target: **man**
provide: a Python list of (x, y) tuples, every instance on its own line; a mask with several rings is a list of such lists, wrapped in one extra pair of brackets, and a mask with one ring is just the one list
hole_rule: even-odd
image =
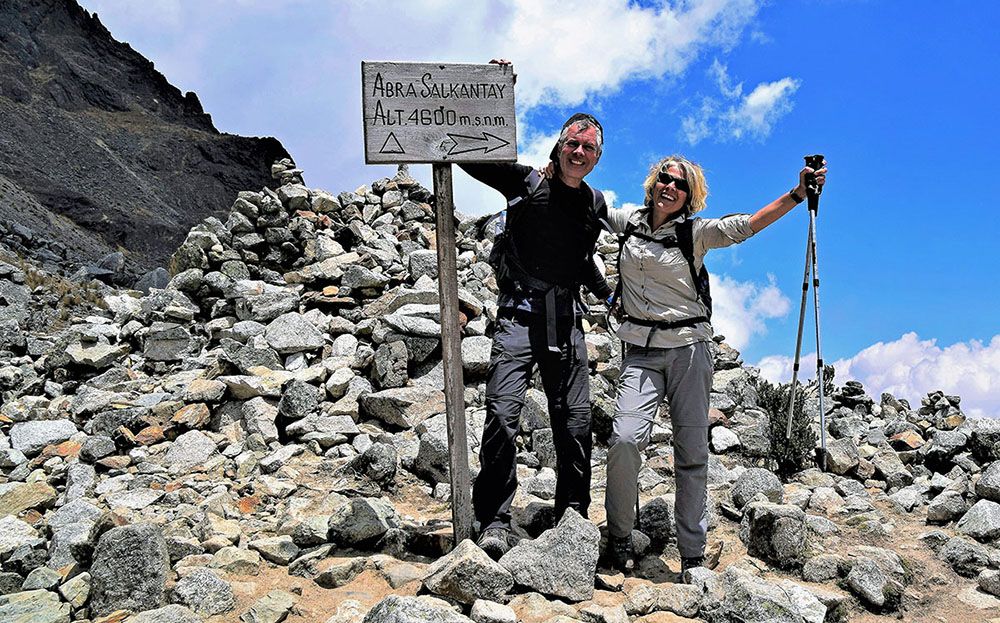
[(612, 292), (594, 265), (592, 252), (601, 228), (597, 218), (606, 218), (607, 207), (600, 192), (593, 190), (583, 181), (601, 158), (604, 130), (592, 115), (574, 114), (564, 125), (552, 155), (555, 173), (549, 180), (533, 176), (531, 168), (516, 164), (468, 164), (461, 167), (476, 179), (501, 192), (508, 199), (506, 260), (509, 274), (500, 276), (499, 308), (486, 389), (487, 414), (480, 452), (481, 470), (473, 488), (473, 504), (480, 531), (479, 546), (496, 560), (510, 548), (511, 505), (517, 486), (515, 458), (520, 415), (533, 365), (538, 365), (548, 404), (557, 458), (556, 518), (570, 507), (586, 517), (590, 499), (591, 426), (587, 352), (581, 325), (580, 284), (604, 299)]

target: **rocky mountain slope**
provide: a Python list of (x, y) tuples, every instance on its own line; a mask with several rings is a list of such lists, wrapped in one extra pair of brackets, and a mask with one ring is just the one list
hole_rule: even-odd
[[(554, 451), (544, 396), (530, 389), (523, 414), (515, 524), (522, 541), (497, 563), (471, 543), (452, 544), (432, 199), (406, 172), (339, 195), (305, 187), (287, 162), (276, 167), (280, 188), (241, 192), (223, 219), (207, 218), (190, 230), (173, 255), (169, 285), (144, 295), (90, 281), (86, 292), (17, 255), (5, 241), (24, 241), (16, 231), (0, 239), (0, 620), (20, 622), (394, 622), (659, 623), (663, 622), (984, 621), (1000, 615), (1000, 421), (965, 419), (958, 397), (932, 393), (916, 408), (887, 394), (874, 401), (856, 382), (835, 389), (829, 399), (827, 472), (813, 466), (776, 474), (767, 385), (720, 339), (712, 390), (709, 542), (722, 544), (720, 565), (680, 584), (673, 518), (673, 456), (667, 419), (658, 423), (640, 476), (641, 520), (634, 537), (643, 556), (627, 577), (600, 569), (606, 448), (620, 350), (606, 330), (600, 304), (586, 319), (595, 430), (594, 499), (589, 520), (571, 511), (553, 527)], [(497, 290), (486, 259), (491, 241), (479, 239), (475, 220), (459, 217), (458, 256), (469, 445), (475, 474)], [(605, 236), (599, 250), (612, 259), (617, 243)], [(816, 415), (815, 387), (810, 387), (804, 412)]]
[(111, 251), (125, 251), (127, 270), (136, 275), (164, 263), (194, 223), (228, 208), (239, 190), (270, 184), (269, 165), (288, 154), (274, 138), (250, 138), (219, 133), (193, 93), (183, 94), (129, 45), (116, 41), (101, 23), (71, 0), (6, 0), (0, 4), (0, 156), (0, 221), (16, 222), (55, 242), (57, 252), (76, 264), (95, 262)]

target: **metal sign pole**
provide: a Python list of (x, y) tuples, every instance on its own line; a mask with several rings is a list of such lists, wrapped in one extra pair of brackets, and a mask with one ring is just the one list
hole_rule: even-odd
[(461, 349), (461, 329), (459, 325), (459, 308), (456, 261), (456, 237), (455, 230), (451, 164), (434, 163), (433, 168), (433, 184), (436, 201), (436, 239), (442, 334), (442, 349), (448, 442), (450, 451), (449, 462), (454, 540), (456, 547), (462, 540), (471, 538), (472, 522), (471, 494), (464, 398), (464, 388)]

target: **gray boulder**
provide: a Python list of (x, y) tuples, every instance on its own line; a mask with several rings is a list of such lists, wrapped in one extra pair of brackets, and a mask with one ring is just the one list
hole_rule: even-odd
[(399, 519), (392, 504), (385, 500), (377, 498), (355, 498), (335, 511), (331, 516), (328, 524), (330, 541), (348, 546), (366, 546), (372, 544), (392, 529), (399, 527)]
[(269, 346), (280, 354), (288, 354), (319, 349), (324, 345), (323, 335), (316, 327), (301, 315), (295, 312), (288, 312), (277, 317), (268, 324), (264, 336)]
[(405, 597), (390, 595), (374, 606), (363, 619), (363, 623), (473, 623), (471, 619), (455, 612), (448, 603), (438, 599), (423, 597)]
[(473, 605), (470, 612), (470, 618), (477, 623), (517, 623), (517, 617), (515, 612), (508, 606), (498, 603), (485, 600), (477, 600)]
[(414, 386), (410, 387), (393, 388), (367, 394), (359, 398), (359, 404), (363, 413), (386, 424), (402, 428), (412, 428), (432, 415), (445, 412), (444, 393), (438, 389)]
[(461, 354), (464, 373), (474, 377), (484, 375), (487, 371), (491, 356), (492, 342), (492, 338), (485, 336), (472, 336), (464, 338), (461, 342)]
[(203, 623), (203, 618), (186, 607), (178, 604), (172, 604), (155, 609), (137, 613), (127, 619), (128, 623)]
[(233, 610), (235, 606), (235, 597), (230, 584), (207, 569), (196, 569), (179, 580), (174, 587), (172, 595), (174, 601), (187, 606), (196, 613), (205, 616), (219, 615)]
[(183, 473), (205, 464), (216, 452), (216, 443), (204, 433), (198, 430), (191, 430), (179, 436), (170, 446), (163, 460), (163, 465), (174, 473)]
[(384, 487), (388, 487), (393, 481), (396, 474), (398, 462), (398, 452), (395, 447), (388, 443), (374, 442), (351, 462), (351, 467), (355, 472), (363, 475)]
[(944, 490), (929, 502), (927, 510), (927, 523), (940, 524), (947, 523), (964, 515), (969, 510), (969, 505), (962, 493), (952, 490)]
[(1000, 420), (993, 418), (983, 418), (970, 421), (972, 432), (970, 443), (971, 450), (976, 457), (984, 461), (995, 461), (1000, 459)]
[(862, 557), (855, 560), (846, 578), (847, 587), (868, 606), (876, 610), (894, 610), (898, 608), (902, 596), (903, 586), (891, 577), (873, 559)]
[(641, 507), (639, 513), (639, 523), (644, 534), (650, 538), (653, 543), (661, 545), (673, 540), (676, 534), (675, 515), (675, 498), (672, 493), (654, 498)]
[(89, 560), (94, 545), (92, 529), (103, 513), (98, 507), (83, 499), (75, 499), (61, 507), (48, 518), (48, 523), (51, 534), (48, 551), (49, 555), (48, 566), (58, 568), (76, 562), (83, 563)]
[(695, 617), (698, 613), (702, 599), (702, 593), (701, 586), (665, 583), (661, 585), (645, 584), (634, 584), (626, 590), (626, 599), (623, 605), (625, 618), (621, 622), (628, 621), (627, 615), (640, 616), (656, 612), (671, 612), (683, 617)]
[(982, 541), (994, 540), (1000, 535), (1000, 504), (983, 498), (974, 504), (957, 523), (956, 528), (958, 532)]
[(882, 450), (875, 455), (871, 461), (876, 469), (876, 473), (882, 477), (890, 487), (902, 487), (907, 486), (913, 483), (913, 475), (902, 462), (896, 452), (891, 450)]
[(797, 506), (756, 502), (745, 507), (740, 529), (740, 537), (746, 546), (749, 554), (762, 559), (783, 568), (793, 568), (801, 565), (807, 555), (808, 526), (805, 520), (805, 513)]
[(282, 623), (295, 605), (295, 596), (290, 593), (277, 589), (271, 591), (254, 602), (250, 608), (239, 617), (243, 623)]
[(830, 441), (827, 445), (827, 467), (831, 472), (841, 475), (847, 474), (857, 466), (859, 462), (859, 455), (857, 447), (852, 438), (844, 437), (846, 438), (837, 439)]
[(1000, 502), (1000, 461), (994, 461), (987, 466), (982, 472), (975, 486), (976, 495), (981, 498), (990, 500), (994, 502)]
[(712, 623), (805, 623), (805, 620), (791, 600), (789, 593), (780, 587), (739, 568), (731, 566), (718, 577), (721, 585), (718, 593), (707, 593), (706, 597), (720, 596), (718, 601), (708, 600), (700, 614)]
[(1000, 571), (993, 569), (986, 569), (981, 572), (977, 578), (977, 582), (979, 586), (983, 591), (995, 596), (1000, 596)]
[(950, 566), (957, 573), (965, 577), (976, 577), (990, 562), (990, 554), (986, 547), (970, 539), (963, 537), (952, 537), (937, 551), (937, 557)]
[(422, 276), (426, 275), (435, 280), (438, 274), (437, 263), (437, 254), (435, 250), (414, 250), (409, 256), (409, 265), (411, 278), (415, 281)]
[(29, 548), (40, 544), (45, 541), (39, 534), (37, 530), (29, 524), (11, 515), (0, 516), (0, 558), (4, 558), (9, 554), (21, 547), (27, 546)]
[(278, 405), (279, 413), (291, 419), (300, 419), (315, 412), (324, 396), (324, 389), (297, 379), (290, 382), (283, 392)]
[[(770, 423), (767, 414), (758, 409), (749, 408), (742, 411), (737, 411), (730, 419), (729, 428), (739, 437), (741, 444), (741, 453), (748, 457), (757, 458), (767, 457), (770, 452)], [(741, 369), (716, 372), (716, 377), (736, 371), (745, 372)]]
[(466, 604), (471, 604), (480, 599), (499, 601), (513, 587), (514, 581), (510, 572), (487, 555), (471, 540), (465, 539), (452, 552), (434, 562), (427, 570), (422, 582), (426, 588), (433, 593), (447, 597)]
[(11, 447), (29, 457), (37, 454), (48, 445), (57, 444), (67, 440), (73, 435), (77, 433), (77, 428), (71, 421), (64, 419), (50, 420), (19, 422), (12, 425), (10, 431), (10, 443)]
[(762, 468), (749, 468), (740, 475), (732, 486), (730, 492), (733, 503), (737, 508), (742, 509), (759, 494), (763, 494), (771, 503), (780, 504), (783, 499), (783, 488), (780, 480), (774, 473)]
[(102, 535), (98, 543), (90, 571), (92, 578), (90, 608), (92, 615), (103, 616), (119, 609), (127, 609), (139, 612), (161, 607), (166, 604), (165, 586), (171, 568), (166, 543), (159, 527), (149, 524), (136, 524), (112, 529)]
[(67, 603), (60, 603), (59, 595), (54, 592), (39, 589), (37, 590), (26, 590), (4, 596), (0, 602), (0, 621), (15, 623), (69, 623), (71, 606)]
[(154, 322), (150, 327), (144, 342), (143, 356), (148, 360), (168, 362), (181, 360), (187, 354), (193, 350), (197, 343), (186, 328), (176, 323)]
[(582, 601), (592, 598), (594, 590), (594, 580), (598, 557), (600, 533), (596, 526), (579, 515), (575, 510), (568, 509), (555, 528), (545, 531), (537, 539), (522, 541), (505, 554), (498, 562), (513, 575), (515, 583), (544, 594), (560, 597), (573, 601)]
[(372, 380), (376, 386), (383, 389), (401, 387), (406, 385), (408, 378), (408, 354), (405, 342), (401, 340), (381, 344), (375, 352), (374, 363), (372, 371)]

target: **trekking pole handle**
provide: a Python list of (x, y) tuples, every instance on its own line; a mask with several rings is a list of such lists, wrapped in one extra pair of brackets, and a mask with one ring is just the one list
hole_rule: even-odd
[[(811, 173), (806, 175), (806, 187), (808, 203), (808, 209), (813, 213), (818, 214), (819, 197), (822, 192), (822, 186), (816, 183), (816, 175)], [(804, 157), (806, 166), (816, 170), (821, 169), (824, 165), (825, 157), (821, 154), (813, 154)]]

